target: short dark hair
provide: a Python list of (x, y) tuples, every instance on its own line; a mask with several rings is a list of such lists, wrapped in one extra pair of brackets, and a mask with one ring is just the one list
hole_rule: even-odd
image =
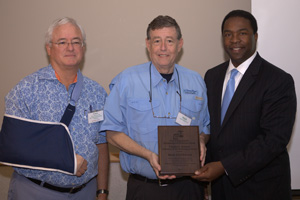
[(234, 17), (241, 17), (249, 20), (252, 28), (253, 30), (253, 34), (256, 34), (258, 29), (257, 24), (257, 22), (254, 16), (249, 12), (242, 10), (234, 10), (230, 12), (225, 16), (225, 18), (223, 20), (221, 30), (223, 33), (224, 25), (227, 19)]
[(172, 17), (165, 15), (166, 16), (159, 15), (159, 16), (152, 20), (150, 24), (148, 25), (147, 32), (147, 38), (149, 41), (150, 37), (150, 30), (163, 29), (161, 28), (168, 27), (175, 27), (177, 33), (177, 37), (178, 41), (182, 37), (181, 30), (175, 19), (172, 18)]

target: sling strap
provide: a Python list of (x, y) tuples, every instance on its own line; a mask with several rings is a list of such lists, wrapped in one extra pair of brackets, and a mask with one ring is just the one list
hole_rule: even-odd
[(78, 70), (77, 77), (77, 82), (73, 90), (70, 100), (70, 102), (67, 107), (62, 117), (60, 122), (64, 123), (66, 126), (70, 126), (69, 125), (75, 112), (76, 108), (76, 104), (80, 96), (83, 85), (83, 77), (82, 73)]

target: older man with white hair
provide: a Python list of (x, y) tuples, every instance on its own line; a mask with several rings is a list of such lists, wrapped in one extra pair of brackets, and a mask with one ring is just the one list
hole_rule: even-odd
[[(46, 125), (56, 123), (63, 123), (67, 128), (67, 132), (70, 136), (71, 146), (73, 153), (74, 169), (73, 173), (68, 173), (55, 169), (51, 170), (52, 166), (70, 164), (62, 156), (69, 147), (64, 146), (60, 149), (60, 140), (56, 138), (56, 132), (50, 132), (50, 137), (45, 139), (46, 132), (53, 128), (40, 130), (37, 134), (41, 139), (33, 142), (31, 138), (26, 137), (19, 145), (24, 145), (31, 149), (32, 154), (36, 155), (36, 152), (42, 152), (43, 147), (47, 146), (48, 152), (36, 160), (43, 162), (39, 159), (50, 158), (43, 168), (34, 166), (29, 167), (24, 164), (15, 166), (10, 185), (8, 199), (19, 200), (17, 199), (56, 200), (75, 199), (94, 200), (96, 196), (100, 199), (107, 199), (108, 189), (108, 149), (105, 134), (100, 132), (100, 128), (103, 118), (102, 112), (107, 94), (102, 86), (96, 82), (82, 75), (79, 69), (85, 53), (85, 32), (73, 19), (65, 17), (57, 20), (50, 26), (46, 35), (46, 49), (50, 61), (49, 65), (26, 77), (17, 84), (8, 94), (6, 100), (5, 120), (18, 120), (22, 123), (35, 122), (29, 127), (34, 127), (38, 124)], [(31, 160), (33, 156), (24, 157), (24, 162)], [(18, 134), (17, 138), (24, 138), (23, 134)], [(50, 145), (51, 137), (56, 144)], [(14, 145), (11, 149), (16, 150), (18, 145)], [(8, 135), (15, 134), (11, 131), (7, 131)], [(2, 128), (2, 135), (6, 128)], [(1, 141), (5, 141), (5, 136)], [(24, 152), (28, 148), (23, 148)]]

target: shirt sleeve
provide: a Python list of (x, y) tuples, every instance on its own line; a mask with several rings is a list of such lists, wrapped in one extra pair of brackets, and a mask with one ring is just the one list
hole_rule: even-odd
[[(32, 95), (32, 91), (31, 84), (28, 83), (24, 80), (23, 80), (17, 84), (14, 88), (10, 90), (10, 92), (6, 95), (5, 100), (5, 113), (11, 115), (24, 118), (30, 119), (30, 112), (28, 103), (26, 103), (28, 98), (34, 98), (34, 95)], [(33, 101), (28, 101), (31, 102)]]
[(202, 132), (206, 134), (210, 134), (210, 118), (208, 108), (206, 103), (204, 110), (203, 126)]
[(104, 108), (104, 120), (102, 125), (101, 126), (101, 131), (105, 131), (109, 130), (113, 131), (122, 132), (127, 134), (126, 127), (126, 120), (123, 118), (126, 107), (124, 106), (126, 102), (126, 98), (124, 94), (120, 93), (122, 92), (122, 88), (119, 87), (123, 84), (118, 84), (121, 82), (116, 82), (118, 83), (114, 83), (114, 87), (112, 88), (111, 92), (106, 100), (106, 102)]

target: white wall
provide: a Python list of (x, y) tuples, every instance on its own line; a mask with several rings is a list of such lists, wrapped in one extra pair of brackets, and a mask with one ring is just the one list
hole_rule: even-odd
[[(252, 0), (252, 14), (256, 17), (258, 24), (258, 50), (262, 57), (281, 68), (292, 75), (294, 79), (296, 88), (296, 93), (300, 95), (300, 50), (299, 52), (300, 44), (300, 11), (299, 13), (300, 4), (300, 0)], [(290, 143), (288, 147), (290, 155), (292, 176), (292, 189), (300, 189), (300, 161), (299, 157), (300, 149), (300, 121), (299, 112), (297, 115), (293, 133)], [(298, 101), (298, 107), (299, 105), (299, 99)]]

